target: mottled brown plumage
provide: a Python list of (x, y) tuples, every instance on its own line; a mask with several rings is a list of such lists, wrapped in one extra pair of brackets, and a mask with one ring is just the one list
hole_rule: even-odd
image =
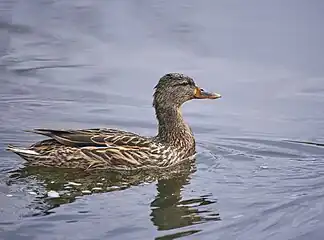
[(29, 131), (50, 137), (50, 139), (44, 140), (33, 145), (26, 149), (12, 146), (8, 146), (8, 150), (13, 151), (28, 161), (29, 164), (35, 166), (44, 166), (68, 168), (79, 168), (88, 170), (95, 169), (106, 169), (125, 170), (157, 168), (165, 168), (187, 160), (195, 154), (195, 141), (191, 129), (183, 120), (180, 108), (183, 103), (192, 99), (201, 99), (205, 98), (214, 99), (219, 98), (220, 94), (209, 93), (196, 86), (192, 78), (178, 73), (170, 73), (163, 76), (155, 88), (153, 105), (156, 111), (156, 115), (159, 124), (158, 133), (155, 137), (145, 137), (126, 131), (111, 129), (58, 130), (44, 129), (37, 129)]

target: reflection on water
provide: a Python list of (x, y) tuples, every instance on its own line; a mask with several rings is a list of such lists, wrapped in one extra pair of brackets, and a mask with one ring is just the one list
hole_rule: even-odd
[(208, 199), (209, 196), (200, 196), (199, 198), (189, 199), (184, 200), (181, 195), (181, 190), (185, 184), (189, 184), (189, 176), (182, 176), (175, 179), (163, 179), (158, 181), (157, 186), (157, 191), (158, 193), (155, 199), (151, 204), (152, 213), (151, 214), (151, 219), (155, 226), (157, 226), (159, 230), (166, 230), (183, 227), (205, 222), (206, 221), (216, 221), (220, 220), (219, 214), (210, 212), (200, 211), (197, 207), (214, 203), (216, 202)]
[[(208, 221), (217, 221), (221, 220), (218, 213), (207, 210), (199, 210), (199, 207), (215, 203), (215, 201), (210, 199), (211, 196), (202, 196), (188, 199), (184, 199), (182, 195), (182, 190), (186, 185), (190, 183), (191, 175), (196, 171), (194, 161), (193, 163), (180, 165), (168, 171), (158, 172), (115, 172), (93, 171), (89, 172), (72, 169), (61, 169), (38, 167), (24, 167), (10, 173), (10, 177), (7, 181), (7, 186), (20, 185), (30, 185), (29, 193), (36, 195), (35, 199), (29, 207), (33, 209), (33, 213), (23, 217), (42, 216), (51, 214), (55, 214), (55, 208), (59, 207), (63, 204), (71, 203), (84, 195), (124, 190), (132, 186), (151, 183), (156, 181), (157, 191), (156, 196), (151, 203), (151, 212), (148, 217), (157, 228), (160, 231), (175, 229), (180, 229), (178, 232), (159, 237), (158, 239), (174, 239), (175, 237), (186, 236), (201, 231), (199, 230), (189, 230), (181, 231), (181, 227), (188, 227)], [(46, 195), (54, 190), (60, 197), (53, 197)]]

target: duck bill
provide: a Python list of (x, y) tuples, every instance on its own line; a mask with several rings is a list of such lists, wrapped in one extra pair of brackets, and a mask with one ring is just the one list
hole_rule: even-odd
[(221, 98), (221, 95), (217, 93), (214, 93), (208, 92), (198, 87), (196, 87), (194, 93), (194, 98), (197, 99), (216, 99)]

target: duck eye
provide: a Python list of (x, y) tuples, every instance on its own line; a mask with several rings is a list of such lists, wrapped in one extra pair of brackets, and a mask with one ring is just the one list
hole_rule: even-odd
[(202, 92), (206, 91), (202, 88), (200, 88), (200, 91)]

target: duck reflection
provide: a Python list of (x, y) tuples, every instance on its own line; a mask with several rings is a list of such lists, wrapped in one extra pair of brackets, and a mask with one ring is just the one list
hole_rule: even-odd
[[(25, 167), (12, 173), (7, 185), (16, 184), (35, 186), (34, 191), (38, 196), (32, 207), (38, 211), (33, 215), (44, 215), (51, 214), (53, 209), (63, 204), (70, 203), (82, 195), (101, 192), (107, 192), (127, 189), (132, 186), (157, 181), (157, 194), (155, 198), (151, 203), (151, 220), (158, 230), (168, 230), (196, 224), (211, 220), (220, 220), (219, 214), (208, 211), (201, 206), (214, 203), (216, 201), (210, 200), (210, 196), (200, 196), (196, 198), (188, 199), (183, 199), (182, 192), (185, 186), (189, 184), (191, 175), (195, 170), (195, 164), (180, 165), (171, 171), (155, 172), (140, 172), (130, 174), (126, 172), (122, 173), (104, 172), (100, 171), (96, 172), (79, 171), (70, 169), (61, 169), (33, 167)], [(54, 191), (58, 193), (60, 197), (51, 198), (46, 195), (50, 191)]]
[(168, 230), (192, 225), (212, 220), (215, 221), (221, 220), (218, 213), (214, 213), (205, 209), (200, 209), (202, 206), (211, 204), (217, 202), (214, 200), (210, 200), (210, 196), (200, 196), (195, 198), (183, 199), (182, 191), (185, 186), (189, 184), (190, 175), (179, 175), (173, 178), (167, 179), (162, 179), (157, 182), (157, 195), (155, 199), (151, 204), (151, 220), (155, 226), (157, 226), (158, 230)]

